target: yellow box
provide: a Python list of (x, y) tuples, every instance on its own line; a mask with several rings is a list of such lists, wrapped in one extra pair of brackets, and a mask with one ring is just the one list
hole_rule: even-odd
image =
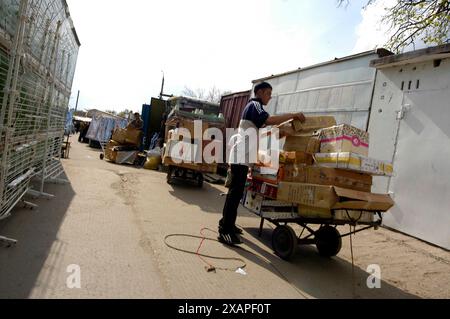
[(366, 173), (371, 175), (386, 176), (392, 176), (393, 172), (393, 165), (387, 162), (382, 161), (363, 156), (355, 153), (344, 152), (342, 153), (318, 153), (314, 155), (315, 163), (320, 166), (350, 170), (362, 173)]

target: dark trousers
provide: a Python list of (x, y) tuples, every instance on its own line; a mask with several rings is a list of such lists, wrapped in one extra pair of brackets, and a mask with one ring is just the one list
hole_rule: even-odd
[(231, 171), (232, 177), (231, 182), (228, 193), (226, 199), (223, 211), (223, 218), (220, 220), (219, 225), (220, 230), (225, 233), (232, 232), (234, 228), (237, 217), (237, 211), (244, 192), (248, 171), (248, 166), (242, 165), (231, 165)]

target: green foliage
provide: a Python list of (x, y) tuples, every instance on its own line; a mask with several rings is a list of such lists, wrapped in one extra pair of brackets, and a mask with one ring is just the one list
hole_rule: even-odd
[[(425, 44), (434, 45), (444, 44), (449, 39), (450, 29), (450, 0), (397, 0), (394, 6), (385, 8), (385, 13), (382, 18), (381, 22), (388, 25), (393, 35), (385, 45), (387, 48), (395, 52), (399, 52), (406, 47), (418, 39), (422, 40)], [(349, 0), (337, 0), (339, 6), (348, 5)], [(367, 4), (365, 8), (380, 0), (368, 0)]]

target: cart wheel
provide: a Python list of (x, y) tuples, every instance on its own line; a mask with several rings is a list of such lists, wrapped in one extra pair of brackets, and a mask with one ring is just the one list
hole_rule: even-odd
[(293, 229), (290, 226), (285, 225), (279, 226), (273, 231), (272, 238), (272, 246), (276, 254), (280, 257), (285, 260), (290, 260), (294, 255), (296, 251), (298, 244), (298, 240), (296, 235)]
[(168, 167), (167, 176), (167, 182), (168, 184), (172, 184), (173, 182), (173, 170), (174, 170), (172, 166), (170, 166)]
[(197, 174), (196, 179), (196, 183), (197, 187), (201, 188), (203, 187), (204, 177), (203, 179), (203, 174), (199, 173), (201, 174)]
[(333, 227), (329, 226), (323, 226), (319, 230), (315, 232), (315, 236), (316, 246), (321, 256), (332, 257), (337, 255), (341, 249), (342, 245), (342, 239), (337, 229)]
[(104, 155), (102, 152), (100, 155), (100, 160), (103, 160), (104, 159)]

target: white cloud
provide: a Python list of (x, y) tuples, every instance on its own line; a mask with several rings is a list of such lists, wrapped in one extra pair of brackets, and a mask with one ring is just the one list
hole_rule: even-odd
[[(377, 0), (374, 4), (369, 6), (366, 10), (362, 10), (361, 12), (363, 19), (356, 29), (356, 33), (358, 38), (355, 46), (353, 50), (355, 53), (382, 47), (387, 43), (393, 32), (389, 30), (389, 24), (381, 23), (381, 19), (385, 12), (385, 8), (392, 8), (398, 0)], [(425, 48), (428, 46), (420, 38), (416, 38), (414, 43), (407, 46), (402, 50), (405, 52)]]
[(398, 0), (379, 0), (365, 9), (361, 9), (362, 21), (356, 28), (357, 41), (353, 50), (354, 53), (366, 51), (382, 47), (386, 44), (389, 39), (389, 25), (381, 23), (381, 19), (385, 12), (385, 8), (390, 7)]

